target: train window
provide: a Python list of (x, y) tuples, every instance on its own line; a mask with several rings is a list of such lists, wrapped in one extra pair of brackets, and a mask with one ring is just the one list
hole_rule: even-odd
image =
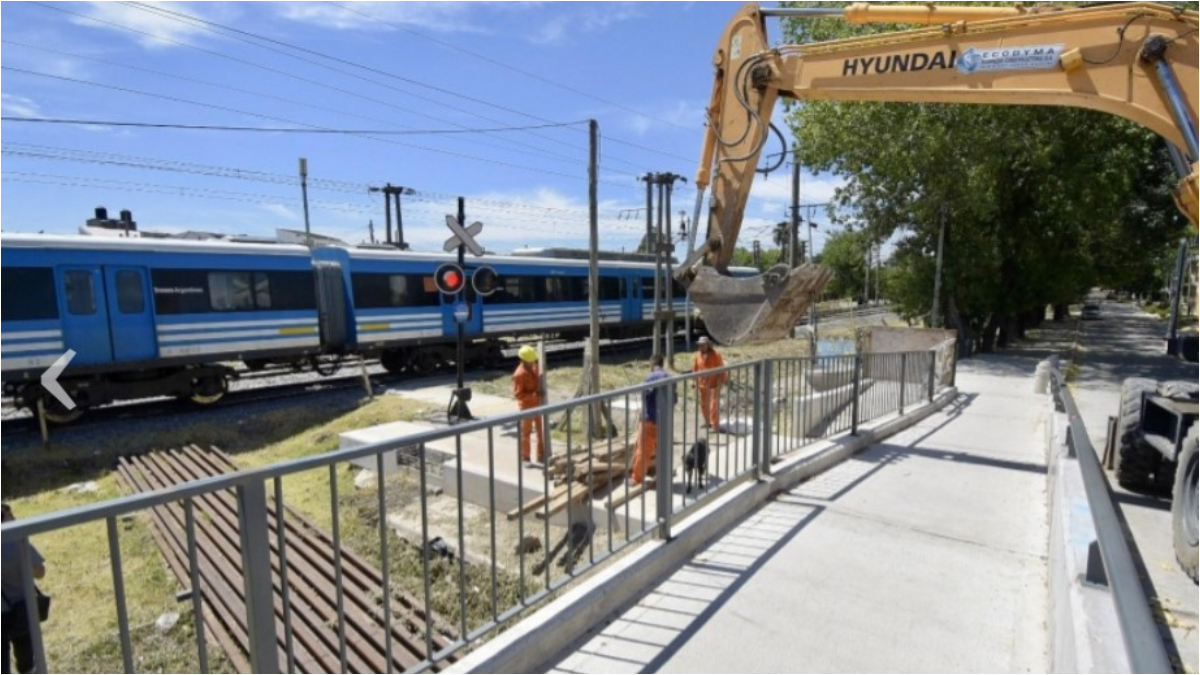
[(621, 300), (624, 295), (624, 280), (619, 277), (600, 277), (600, 301)]
[(248, 272), (209, 272), (208, 277), (208, 284), (211, 310), (219, 312), (244, 311), (254, 309), (254, 299), (252, 283), (252, 274)]
[(545, 300), (549, 302), (574, 302), (586, 300), (586, 279), (582, 277), (546, 277), (545, 282)]
[(119, 312), (126, 314), (142, 314), (145, 310), (145, 298), (143, 290), (142, 276), (139, 272), (132, 270), (119, 270), (115, 276), (115, 283)]
[(378, 273), (357, 273), (352, 275), (352, 283), (355, 306), (363, 309), (401, 307), (432, 306), (440, 305), (436, 287), (431, 288), (433, 278), (420, 275), (393, 275)]
[(56, 298), (53, 269), (48, 267), (5, 267), (2, 271), (2, 296), (0, 300), (0, 321), (23, 321), (57, 319), (59, 315)]
[(655, 278), (652, 276), (642, 278), (642, 298), (652, 300), (655, 296), (654, 292), (655, 290)]
[(299, 310), (316, 308), (316, 298), (313, 274), (308, 271), (281, 271), (264, 273), (270, 278), (268, 304), (262, 304), (262, 298), (257, 299), (260, 309), (269, 308), (277, 310)]
[(255, 272), (253, 275), (254, 304), (257, 309), (269, 309), (272, 307), (271, 296), (271, 286), (269, 274), (264, 272)]
[(208, 284), (207, 273), (202, 270), (180, 269), (154, 269), (151, 273), (155, 310), (158, 315), (196, 314), (211, 312), (208, 296)]
[(528, 276), (519, 276), (501, 275), (499, 288), (493, 295), (488, 297), (488, 303), (532, 303), (539, 302), (544, 294), (545, 286), (543, 278)]
[(96, 304), (92, 272), (85, 270), (70, 270), (65, 272), (64, 278), (67, 301), (68, 312), (75, 315), (90, 315), (96, 313)]

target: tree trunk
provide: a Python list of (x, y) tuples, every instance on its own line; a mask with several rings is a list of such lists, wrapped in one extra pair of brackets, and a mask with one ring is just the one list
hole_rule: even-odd
[(999, 332), (1002, 324), (996, 314), (991, 314), (981, 333), (979, 349), (980, 353), (994, 353), (996, 346)]
[(1064, 321), (1068, 315), (1068, 308), (1066, 304), (1055, 304), (1053, 307), (1053, 320), (1056, 322)]

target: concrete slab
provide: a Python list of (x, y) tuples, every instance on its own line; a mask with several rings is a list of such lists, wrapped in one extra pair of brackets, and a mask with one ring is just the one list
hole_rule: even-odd
[(618, 664), (637, 663), (640, 672), (1045, 672), (1048, 667), (1046, 582), (1048, 525), (1044, 441), (1044, 399), (1035, 395), (1023, 368), (989, 369), (985, 359), (959, 365), (959, 403), (778, 497), (750, 515), (645, 594), (637, 604), (555, 663), (564, 672), (604, 672)]

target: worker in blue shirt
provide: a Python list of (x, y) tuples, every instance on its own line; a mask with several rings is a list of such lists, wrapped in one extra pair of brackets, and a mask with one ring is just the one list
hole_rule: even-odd
[[(643, 393), (643, 411), (638, 438), (636, 445), (635, 459), (630, 475), (630, 483), (635, 486), (642, 484), (649, 468), (656, 461), (657, 439), (657, 401), (658, 387), (646, 389)], [(662, 355), (654, 355), (651, 360), (651, 370), (644, 383), (652, 383), (667, 379), (670, 375), (664, 369), (664, 361)], [(672, 401), (674, 401), (674, 391), (672, 391)]]

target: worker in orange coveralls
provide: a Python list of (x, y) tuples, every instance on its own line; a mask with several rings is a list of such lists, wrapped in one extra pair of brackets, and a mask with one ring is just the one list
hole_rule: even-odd
[[(517, 401), (520, 410), (528, 410), (542, 405), (542, 396), (537, 351), (533, 346), (525, 345), (520, 348), (518, 354), (520, 363), (513, 374), (512, 383), (513, 396)], [(545, 444), (541, 415), (536, 415), (521, 420), (519, 440), (521, 456), (527, 467), (531, 466), (533, 461), (531, 442), (531, 435), (536, 426), (538, 451), (537, 455), (540, 461), (544, 462)]]
[[(724, 372), (717, 374), (696, 378), (700, 399), (702, 413), (709, 429), (713, 431), (720, 431), (719, 409), (720, 401), (720, 388), (728, 379), (728, 372)], [(693, 371), (697, 372), (724, 367), (724, 363), (722, 358), (712, 345), (711, 341), (706, 335), (698, 339), (698, 351), (694, 354)]]
[[(643, 391), (642, 419), (635, 454), (634, 463), (630, 473), (630, 484), (636, 486), (643, 482), (650, 466), (656, 461), (658, 408), (657, 404), (658, 388), (650, 388)], [(666, 379), (670, 376), (664, 369), (664, 358), (660, 355), (654, 355), (651, 360), (651, 371), (644, 383), (650, 383)], [(670, 400), (674, 403), (674, 388), (673, 386)]]

